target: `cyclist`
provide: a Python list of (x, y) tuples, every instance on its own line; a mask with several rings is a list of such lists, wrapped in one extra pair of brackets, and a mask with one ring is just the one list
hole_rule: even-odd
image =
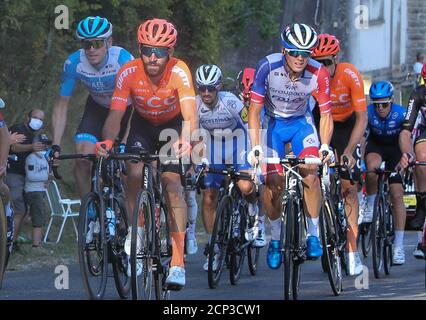
[[(133, 146), (142, 147), (152, 154), (161, 149), (167, 142), (160, 139), (160, 134), (164, 128), (177, 133), (178, 137), (170, 142), (173, 146), (178, 157), (189, 154), (191, 146), (188, 140), (181, 136), (181, 132), (191, 134), (198, 126), (198, 119), (196, 110), (195, 95), (190, 72), (186, 64), (173, 56), (174, 49), (177, 38), (177, 31), (172, 23), (166, 20), (156, 18), (146, 21), (140, 25), (137, 32), (140, 52), (140, 58), (126, 63), (119, 71), (110, 111), (103, 129), (103, 136), (105, 140), (97, 144), (98, 155), (107, 156), (106, 150), (100, 146), (105, 143), (107, 150), (112, 148), (112, 142), (118, 135), (121, 121), (128, 107), (127, 97), (131, 96), (135, 109), (127, 142), (127, 146)], [(161, 182), (165, 191), (170, 217), (170, 233), (172, 241), (172, 255), (171, 266), (166, 282), (169, 288), (179, 290), (185, 286), (184, 252), (187, 206), (184, 199), (179, 166), (174, 164), (165, 164), (163, 168)], [(128, 163), (128, 190), (127, 194), (130, 210), (132, 214), (137, 193), (141, 184), (142, 163)], [(125, 242), (130, 243), (130, 231)], [(130, 248), (130, 244), (124, 247)]]
[[(237, 82), (236, 87), (240, 99), (247, 108), (249, 107), (251, 94), (250, 95), (251, 88), (253, 84), (256, 70), (253, 68), (245, 68), (240, 71), (237, 77)], [(265, 211), (262, 205), (261, 201), (258, 201), (259, 210), (258, 219), (258, 227), (259, 231), (257, 236), (254, 242), (254, 246), (260, 248), (264, 247), (267, 243), (266, 239), (265, 224)], [(259, 191), (262, 195), (264, 188), (264, 184), (259, 186)], [(262, 124), (264, 114), (264, 110), (262, 108), (261, 119)]]
[[(112, 25), (106, 18), (89, 16), (78, 23), (76, 35), (81, 42), (82, 49), (78, 50), (70, 55), (65, 62), (60, 89), (60, 94), (55, 103), (52, 116), (54, 150), (60, 150), (59, 146), (66, 126), (68, 105), (77, 81), (80, 80), (89, 93), (82, 118), (74, 138), (76, 153), (93, 153), (95, 143), (101, 140), (101, 131), (110, 107), (116, 76), (121, 66), (125, 63), (133, 59), (132, 55), (123, 48), (112, 45)], [(91, 162), (84, 159), (75, 160), (75, 166), (74, 170), (81, 198), (90, 191), (90, 178)], [(129, 107), (121, 124), (122, 131), (120, 137), (124, 134), (131, 111)]]
[[(408, 102), (408, 106), (406, 115), (402, 130), (399, 136), (399, 144), (402, 154), (399, 164), (404, 169), (410, 164), (408, 163), (416, 160), (421, 161), (426, 161), (426, 129), (425, 131), (426, 122), (426, 62), (423, 66), (421, 73), (421, 77), (423, 80), (423, 84), (417, 87), (412, 93)], [(416, 216), (414, 219), (418, 221), (418, 227), (422, 227), (425, 217), (424, 203), (426, 195), (426, 166), (417, 166), (415, 170), (417, 202), (417, 206), (422, 207), (423, 210), (416, 210)], [(418, 125), (416, 135), (414, 141), (414, 147), (411, 139), (412, 133), (415, 128), (416, 121), (419, 114), (421, 114), (421, 119)], [(418, 245), (415, 251), (416, 255), (420, 255), (421, 247)]]
[[(247, 109), (235, 95), (229, 92), (221, 91), (222, 83), (222, 71), (215, 65), (202, 65), (196, 71), (196, 82), (198, 93), (196, 97), (200, 128), (206, 136), (204, 141), (207, 141), (206, 156), (210, 168), (219, 170), (225, 169), (227, 165), (233, 165), (237, 171), (247, 171), (250, 167), (246, 160), (245, 153), (247, 149)], [(224, 176), (217, 174), (211, 174), (207, 173), (204, 179), (205, 190), (203, 190), (202, 210), (204, 226), (208, 236), (208, 245), (210, 245), (212, 231), (215, 219), (215, 213), (217, 205), (216, 197)], [(242, 193), (249, 203), (248, 208), (249, 215), (256, 216), (258, 212), (256, 191), (252, 181), (238, 180), (238, 186)], [(256, 226), (246, 236), (248, 240), (254, 240), (258, 233)], [(208, 272), (208, 256), (203, 267)]]
[[(368, 133), (365, 150), (365, 159), (368, 170), (373, 170), (381, 166), (382, 161), (385, 161), (385, 166), (386, 170), (394, 171), (398, 163), (401, 156), (401, 152), (398, 143), (398, 138), (405, 116), (405, 108), (392, 102), (393, 92), (393, 87), (391, 83), (387, 81), (380, 81), (374, 83), (370, 88), (370, 98), (373, 102), (368, 107)], [(393, 209), (393, 214), (395, 230), (395, 237), (393, 251), (393, 264), (397, 265), (401, 265), (405, 263), (405, 256), (403, 243), (406, 215), (406, 211), (403, 199), (404, 190), (402, 184), (402, 177), (398, 174), (392, 173), (389, 178), (390, 196)], [(377, 190), (377, 175), (370, 173), (367, 176), (367, 207), (363, 215), (363, 223), (368, 223), (372, 221), (374, 206)]]
[[(334, 128), (331, 144), (336, 152), (341, 164), (345, 155), (349, 160), (349, 166), (354, 169), (353, 178), (355, 181), (359, 181), (360, 175), (360, 151), (359, 146), (362, 137), (367, 127), (367, 108), (362, 77), (358, 71), (352, 64), (344, 62), (338, 62), (337, 55), (340, 50), (340, 44), (338, 40), (335, 36), (327, 34), (321, 34), (319, 37), (319, 43), (313, 54), (313, 58), (326, 67), (331, 77), (330, 86), (331, 106)], [(359, 203), (357, 193), (357, 184), (351, 185), (348, 172), (343, 172), (341, 176), (342, 193), (345, 197), (345, 211), (348, 218), (349, 227), (347, 235), (348, 241), (348, 253), (349, 271), (350, 275), (356, 275), (361, 273), (363, 268), (357, 248), (358, 224)]]
[[(262, 107), (266, 109), (263, 126), (266, 131), (266, 142), (262, 144), (267, 146), (267, 157), (275, 156), (284, 157), (284, 144), (291, 142), (294, 154), (298, 157), (322, 157), (322, 151), (328, 152), (328, 145), (332, 134), (333, 124), (330, 111), (329, 78), (328, 72), (321, 64), (310, 58), (313, 50), (317, 45), (317, 33), (310, 25), (296, 23), (285, 27), (281, 34), (282, 53), (271, 54), (261, 60), (257, 66), (255, 79), (251, 93), (251, 101), (249, 111), (249, 125), (251, 142), (253, 147), (248, 156), (249, 162), (255, 164), (254, 152), (259, 151), (261, 160), (263, 154), (260, 137), (260, 115)], [(280, 267), (282, 260), (282, 254), (280, 249), (281, 211), (281, 193), (283, 186), (282, 166), (267, 164), (266, 189), (263, 200), (271, 225), (272, 239), (269, 244), (267, 262), (270, 268), (276, 269)], [(318, 227), (321, 196), (321, 192), (317, 174), (317, 166), (305, 165), (299, 170), (308, 188), (304, 188), (304, 197), (305, 211), (308, 215), (307, 257), (316, 258), (322, 255), (323, 250), (320, 244)], [(320, 133), (322, 144), (319, 151), (319, 138), (310, 111), (309, 100), (312, 94), (318, 100), (321, 113)]]
[[(0, 112), (0, 195), (2, 199), (7, 219), (7, 244), (8, 248), (7, 259), (12, 251), (13, 229), (14, 229), (13, 220), (14, 216), (11, 204), (10, 198), (9, 189), (4, 180), (6, 174), (10, 143), (11, 143), (9, 131), (3, 116), (2, 112)], [(4, 103), (2, 99), (0, 99), (2, 104), (4, 107)], [(1, 263), (7, 263), (2, 261)]]

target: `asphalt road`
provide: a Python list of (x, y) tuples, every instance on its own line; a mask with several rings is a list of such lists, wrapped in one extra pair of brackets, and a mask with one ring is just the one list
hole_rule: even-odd
[[(305, 262), (302, 267), (300, 290), (300, 299), (313, 300), (323, 299), (350, 300), (382, 299), (389, 300), (393, 299), (426, 300), (425, 280), (426, 272), (426, 265), (425, 260), (415, 260), (411, 253), (417, 238), (413, 232), (409, 232), (405, 238), (406, 260), (406, 265), (392, 267), (391, 274), (387, 276), (383, 275), (381, 279), (375, 279), (371, 267), (371, 257), (362, 261), (369, 269), (368, 276), (363, 278), (363, 282), (355, 277), (345, 277), (343, 286), (344, 290), (340, 296), (336, 297), (332, 294), (326, 274), (321, 271), (320, 261), (313, 261)], [(261, 255), (258, 274), (254, 277), (250, 275), (246, 264), (240, 280), (236, 287), (230, 284), (227, 269), (222, 275), (221, 281), (217, 289), (212, 290), (208, 288), (207, 273), (202, 270), (204, 259), (200, 244), (200, 251), (195, 255), (189, 256), (186, 263), (187, 284), (184, 290), (171, 293), (171, 299), (188, 300), (279, 300), (283, 298), (283, 268), (276, 270), (270, 270), (266, 265), (265, 257), (266, 249), (261, 250)], [(57, 277), (64, 274), (65, 267), (56, 267), (40, 268), (24, 271), (8, 271), (5, 276), (3, 287), (0, 291), (0, 300), (9, 299), (30, 299), (63, 300), (88, 299), (81, 280), (78, 264), (66, 265), (69, 277), (68, 288), (57, 290), (54, 285), (59, 283)], [(118, 299), (111, 272), (105, 297), (107, 299)], [(61, 282), (63, 286), (67, 287), (65, 282)]]

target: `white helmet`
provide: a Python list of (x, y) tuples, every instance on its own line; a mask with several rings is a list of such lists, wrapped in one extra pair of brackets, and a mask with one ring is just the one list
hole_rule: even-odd
[(217, 86), (221, 84), (222, 80), (222, 73), (220, 69), (220, 68), (215, 65), (201, 65), (196, 71), (196, 80), (197, 86), (209, 86), (207, 85)]
[(301, 24), (295, 23), (284, 28), (281, 34), (281, 43), (284, 48), (290, 50), (303, 50), (310, 51), (314, 50), (318, 43), (318, 38), (317, 33), (314, 28), (306, 24)]

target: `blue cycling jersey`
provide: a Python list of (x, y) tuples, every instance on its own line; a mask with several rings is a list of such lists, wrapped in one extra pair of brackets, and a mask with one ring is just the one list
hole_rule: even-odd
[(77, 80), (80, 80), (82, 84), (86, 87), (95, 102), (104, 107), (109, 108), (111, 103), (111, 99), (115, 88), (115, 79), (117, 74), (121, 67), (128, 61), (133, 60), (133, 56), (126, 50), (120, 47), (114, 46), (108, 49), (108, 55), (102, 67), (98, 69), (91, 65), (88, 60), (83, 49), (78, 50), (69, 56), (64, 65), (60, 90), (60, 96), (71, 96)]
[(375, 111), (374, 105), (368, 105), (368, 124), (369, 134), (368, 138), (371, 138), (378, 142), (386, 143), (387, 144), (394, 143), (398, 138), (398, 136), (402, 128), (402, 124), (404, 121), (406, 112), (406, 108), (398, 104), (392, 103), (391, 110), (388, 115), (384, 120), (380, 118)]

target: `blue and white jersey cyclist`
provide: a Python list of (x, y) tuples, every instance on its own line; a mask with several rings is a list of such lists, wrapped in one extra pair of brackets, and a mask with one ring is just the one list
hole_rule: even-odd
[[(227, 165), (231, 165), (238, 171), (248, 171), (250, 166), (246, 159), (246, 150), (248, 150), (247, 115), (247, 109), (237, 96), (229, 92), (220, 91), (222, 87), (222, 71), (215, 65), (202, 65), (196, 71), (196, 84), (198, 92), (196, 99), (200, 127), (203, 139), (206, 143), (206, 157), (209, 163), (209, 167), (215, 169), (224, 169)], [(204, 179), (205, 190), (203, 190), (202, 211), (204, 226), (208, 236), (208, 246), (210, 243), (212, 230), (216, 212), (216, 195), (225, 176), (207, 173)], [(256, 190), (252, 181), (240, 180), (238, 186), (244, 196), (249, 203), (249, 214), (254, 215), (258, 214)], [(248, 241), (255, 240), (259, 233), (256, 225), (245, 234)], [(208, 256), (203, 266), (204, 270), (208, 271)], [(216, 268), (216, 259), (212, 268)]]
[[(295, 23), (284, 28), (281, 34), (282, 52), (269, 55), (259, 61), (251, 94), (251, 103), (249, 109), (249, 129), (251, 141), (253, 147), (248, 156), (250, 163), (258, 162), (253, 156), (255, 151), (259, 151), (261, 163), (264, 150), (266, 144), (267, 157), (284, 157), (285, 153), (284, 145), (291, 143), (294, 154), (300, 158), (309, 157), (319, 157), (322, 152), (329, 152), (329, 145), (333, 129), (333, 123), (331, 115), (330, 86), (330, 79), (327, 69), (310, 57), (318, 42), (317, 32), (309, 25)], [(263, 203), (266, 209), (271, 225), (271, 232), (272, 238), (269, 244), (267, 260), (268, 266), (273, 269), (279, 268), (282, 261), (280, 238), (281, 224), (281, 193), (284, 182), (282, 173), (283, 169), (281, 165), (275, 165), (267, 164), (265, 181), (267, 190), (264, 194)], [(322, 255), (322, 250), (319, 239), (319, 215), (321, 192), (316, 172), (318, 166), (303, 166), (300, 171), (308, 187), (304, 191), (304, 200), (307, 208), (308, 224), (307, 252), (308, 258), (316, 258)], [(321, 116), (320, 121), (319, 136), (316, 129), (309, 105), (309, 99), (313, 96), (318, 103)], [(266, 109), (262, 127), (266, 134), (266, 141), (261, 143), (260, 126), (260, 116), (262, 108)]]
[[(374, 82), (370, 89), (370, 98), (373, 102), (368, 107), (368, 133), (365, 150), (365, 161), (368, 170), (373, 170), (381, 165), (382, 161), (385, 161), (385, 168), (390, 171), (394, 171), (402, 155), (398, 142), (400, 133), (402, 129), (406, 114), (406, 108), (392, 102), (394, 88), (391, 83), (387, 81)], [(406, 217), (406, 209), (403, 201), (404, 189), (402, 183), (402, 177), (398, 174), (392, 173), (389, 178), (390, 199), (393, 207), (392, 211), (395, 230), (395, 237), (393, 245), (392, 261), (394, 265), (401, 265), (405, 263), (405, 255), (403, 242)], [(362, 223), (371, 223), (373, 216), (374, 204), (377, 191), (377, 176), (372, 172), (367, 175), (367, 206), (362, 215)]]
[[(74, 138), (76, 153), (93, 153), (96, 142), (102, 140), (102, 129), (108, 113), (115, 85), (115, 78), (122, 65), (134, 58), (126, 49), (112, 45), (112, 25), (106, 18), (89, 16), (78, 23), (76, 35), (81, 42), (81, 48), (69, 56), (64, 64), (59, 96), (56, 101), (53, 110), (52, 122), (53, 126), (53, 150), (60, 150), (59, 146), (66, 126), (68, 106), (76, 84), (79, 80), (89, 93), (81, 120)], [(75, 173), (81, 197), (90, 190), (90, 163), (85, 160), (76, 160), (75, 165)], [(128, 107), (128, 112), (121, 123), (121, 134), (120, 139), (124, 136), (131, 111)]]

